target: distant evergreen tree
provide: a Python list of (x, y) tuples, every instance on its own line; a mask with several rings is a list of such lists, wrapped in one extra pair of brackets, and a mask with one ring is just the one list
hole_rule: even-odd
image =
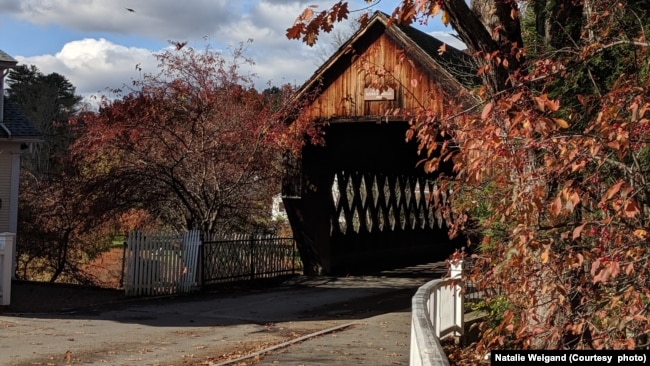
[(7, 93), (8, 97), (27, 117), (31, 119), (44, 136), (44, 142), (34, 146), (31, 155), (24, 159), (23, 167), (28, 171), (40, 179), (48, 177), (61, 169), (60, 160), (73, 140), (73, 135), (68, 123), (68, 119), (77, 113), (82, 97), (75, 94), (75, 87), (63, 76), (57, 73), (44, 74), (35, 66), (20, 65), (9, 72)]

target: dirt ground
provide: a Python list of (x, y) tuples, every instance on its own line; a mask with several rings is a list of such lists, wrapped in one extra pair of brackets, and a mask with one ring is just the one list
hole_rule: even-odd
[[(84, 271), (93, 277), (97, 286), (82, 286), (78, 285), (14, 280), (12, 286), (11, 304), (7, 306), (0, 306), (0, 314), (43, 313), (63, 313), (96, 308), (119, 307), (120, 303), (141, 302), (155, 299), (143, 297), (127, 297), (120, 284), (122, 269), (122, 248), (116, 248), (105, 253), (85, 267)], [(261, 280), (251, 283), (222, 284), (218, 286), (218, 292), (223, 294), (228, 293), (232, 294), (258, 287), (262, 288), (283, 282), (287, 277), (281, 276), (276, 278)], [(213, 289), (208, 288), (204, 293), (210, 293)]]
[(124, 291), (120, 289), (120, 281), (122, 270), (122, 248), (116, 248), (107, 252), (87, 265), (84, 270), (95, 279), (97, 286), (84, 286), (15, 280), (12, 284), (11, 304), (7, 306), (0, 306), (0, 313), (54, 313), (71, 311), (75, 309), (84, 308), (95, 305), (103, 305), (118, 302), (125, 301)]
[(120, 279), (122, 279), (123, 267), (123, 261), (122, 261), (124, 253), (123, 248), (113, 248), (103, 254), (84, 267), (83, 270), (94, 279), (95, 283), (100, 287), (104, 288), (117, 289), (121, 287)]
[(126, 300), (123, 290), (95, 287), (64, 284), (55, 284), (39, 282), (23, 281), (13, 281), (11, 292), (11, 304), (8, 306), (0, 306), (0, 313), (55, 313), (66, 312), (95, 305), (109, 304)]

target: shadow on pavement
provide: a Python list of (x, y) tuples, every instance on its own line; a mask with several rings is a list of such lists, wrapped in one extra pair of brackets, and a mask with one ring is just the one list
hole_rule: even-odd
[(411, 298), (419, 286), (431, 279), (444, 275), (446, 271), (443, 263), (435, 263), (380, 272), (364, 276), (332, 277), (310, 277), (300, 276), (287, 279), (244, 286), (211, 287), (193, 294), (152, 298), (128, 298), (119, 290), (17, 281), (12, 285), (12, 305), (0, 309), (0, 316), (20, 318), (45, 319), (77, 319), (98, 320), (161, 327), (202, 327), (312, 320), (354, 320), (385, 313), (410, 309)]

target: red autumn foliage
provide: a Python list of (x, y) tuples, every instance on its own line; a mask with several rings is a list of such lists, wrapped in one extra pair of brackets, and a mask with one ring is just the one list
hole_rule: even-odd
[(87, 178), (98, 191), (110, 193), (116, 207), (144, 209), (173, 229), (198, 229), (211, 233), (260, 225), (269, 217), (270, 198), (279, 191), (279, 175), (281, 151), (286, 143), (285, 127), (278, 117), (280, 107), (290, 90), (286, 88), (260, 93), (253, 86), (254, 76), (242, 73), (241, 68), (252, 62), (244, 56), (244, 44), (225, 55), (210, 49), (198, 50), (188, 47), (158, 53), (159, 74), (148, 74), (134, 83), (133, 90), (117, 100), (104, 99), (98, 113), (87, 114), (79, 125), (80, 137), (72, 147), (73, 159), (85, 162)]
[[(475, 104), (455, 115), (433, 115), (425, 110), (401, 111), (413, 126), (408, 136), (419, 140), (423, 153), (440, 151), (440, 155), (429, 155), (425, 168), (435, 170), (440, 160), (453, 159), (455, 176), (439, 179), (440, 193), (454, 191), (448, 202), (435, 207), (451, 226), (450, 235), (466, 234), (475, 253), (476, 272), (469, 274), (486, 296), (485, 307), (492, 310), (493, 318), (484, 326), (482, 339), (474, 355), (493, 348), (580, 349), (626, 349), (648, 346), (650, 299), (650, 185), (650, 147), (650, 75), (647, 2), (614, 1), (552, 2), (472, 0), (472, 11), (465, 1), (442, 0), (438, 1), (397, 1), (393, 21), (408, 24), (440, 13), (467, 45), (483, 82), (474, 90)], [(533, 19), (556, 18), (545, 25), (548, 32), (528, 38), (531, 44), (524, 44), (521, 6), (526, 6)], [(303, 33), (314, 30), (313, 19), (297, 19)], [(438, 135), (449, 136), (449, 143), (441, 145)]]

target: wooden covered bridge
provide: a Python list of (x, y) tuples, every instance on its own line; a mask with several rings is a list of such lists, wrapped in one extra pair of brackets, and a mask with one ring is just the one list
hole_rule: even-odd
[(296, 101), (302, 105), (296, 119), (321, 125), (324, 133), (324, 144), (306, 143), (300, 156), (287, 158), (283, 188), (283, 200), (298, 246), (306, 274), (348, 273), (444, 259), (462, 243), (449, 241), (445, 224), (431, 212), (428, 197), (434, 186), (437, 174), (425, 174), (422, 167), (416, 164), (424, 157), (418, 155), (416, 141), (405, 142), (409, 126), (401, 112), (423, 108), (436, 112), (459, 105), (458, 96), (465, 91), (465, 81), (472, 78), (470, 62), (465, 54), (449, 46), (442, 52), (442, 42), (414, 28), (395, 24), (388, 26), (389, 16), (378, 11), (300, 88)]

